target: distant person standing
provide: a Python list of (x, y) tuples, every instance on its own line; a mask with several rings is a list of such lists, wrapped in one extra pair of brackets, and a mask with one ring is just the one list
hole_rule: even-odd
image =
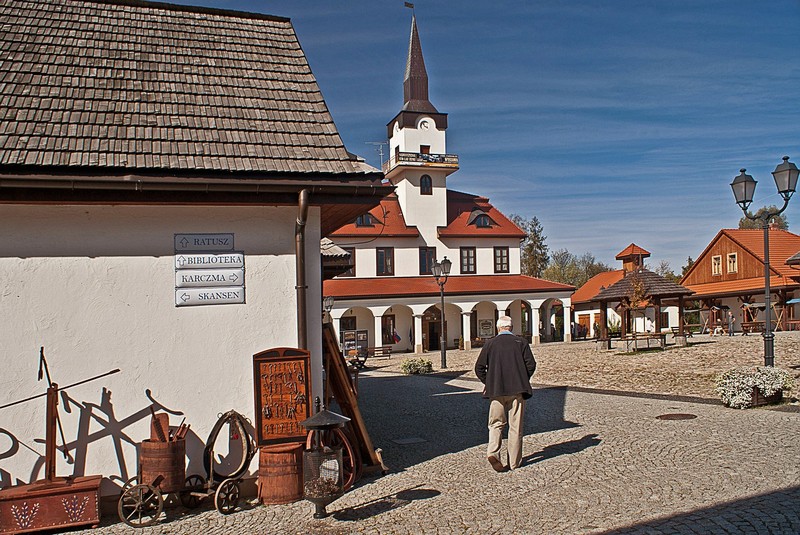
[[(512, 319), (506, 315), (498, 319), (496, 324), (498, 335), (483, 346), (475, 365), (475, 374), (485, 386), (483, 395), (490, 400), (488, 421), (489, 439), (487, 450), (487, 458), (494, 470), (500, 472), (520, 467), (522, 459), (522, 442), (525, 401), (533, 395), (530, 380), (536, 368), (536, 363), (529, 345), (525, 339), (512, 334)], [(509, 426), (507, 445), (509, 461), (508, 468), (503, 464), (499, 457), (502, 441), (503, 427)]]
[(734, 333), (734, 327), (735, 319), (733, 315), (732, 311), (729, 311), (727, 321), (728, 319), (728, 335), (733, 337)]

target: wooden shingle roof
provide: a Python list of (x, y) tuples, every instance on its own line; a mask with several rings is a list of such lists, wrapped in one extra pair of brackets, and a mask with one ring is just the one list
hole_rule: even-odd
[(638, 277), (642, 283), (644, 288), (646, 297), (665, 298), (670, 297), (687, 296), (693, 294), (693, 291), (679, 284), (672, 282), (661, 276), (653, 272), (646, 269), (642, 269), (625, 273), (624, 277), (615, 283), (601, 291), (596, 295), (595, 300), (608, 302), (613, 301), (619, 301), (632, 295), (634, 277)]
[(190, 170), (196, 173), (254, 173), (260, 176), (327, 175), (379, 178), (377, 170), (353, 159), (346, 151), (289, 19), (255, 14), (136, 1), (34, 0), (0, 0), (0, 170), (35, 167), (57, 169), (168, 173)]

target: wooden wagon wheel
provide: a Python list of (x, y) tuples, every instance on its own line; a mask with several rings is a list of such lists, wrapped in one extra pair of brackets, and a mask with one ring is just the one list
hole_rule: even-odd
[(163, 509), (163, 498), (158, 488), (152, 486), (147, 484), (138, 484), (126, 489), (118, 501), (118, 514), (120, 519), (130, 526), (138, 528), (148, 526), (154, 524), (158, 519)]
[(232, 513), (236, 508), (238, 504), (240, 496), (240, 489), (237, 480), (230, 478), (222, 482), (215, 493), (215, 508), (221, 513), (226, 515)]
[(184, 507), (192, 509), (196, 508), (199, 504), (201, 498), (191, 493), (197, 492), (206, 487), (206, 479), (198, 474), (194, 474), (187, 477), (185, 481), (185, 489), (180, 492), (180, 500)]

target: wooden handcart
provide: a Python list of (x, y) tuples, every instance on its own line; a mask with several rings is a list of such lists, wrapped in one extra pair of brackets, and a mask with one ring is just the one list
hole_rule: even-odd
[[(177, 494), (182, 504), (188, 508), (196, 508), (202, 500), (213, 496), (215, 508), (222, 514), (231, 514), (239, 504), (241, 477), (246, 471), (253, 457), (253, 441), (246, 429), (244, 417), (233, 410), (220, 416), (209, 437), (204, 453), (204, 461), (207, 477), (195, 474), (185, 478), (185, 440), (181, 438), (166, 441), (148, 440), (141, 442), (139, 452), (138, 475), (125, 482), (118, 504), (118, 513), (121, 520), (132, 527), (147, 527), (157, 522), (163, 510), (164, 495)], [(242, 462), (235, 472), (229, 475), (221, 475), (214, 470), (214, 444), (224, 423), (230, 424), (232, 431), (240, 437), (242, 445)]]

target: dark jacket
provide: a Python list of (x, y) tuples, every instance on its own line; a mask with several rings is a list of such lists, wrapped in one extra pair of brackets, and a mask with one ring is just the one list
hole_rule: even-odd
[(529, 345), (525, 339), (512, 334), (499, 334), (494, 338), (489, 340), (483, 347), (480, 353), (475, 366), (475, 372), (477, 376), (485, 386), (484, 397), (489, 398), (502, 396), (522, 394), (523, 398), (528, 400), (532, 395), (532, 389), (530, 385), (530, 380), (536, 368), (536, 363)]

